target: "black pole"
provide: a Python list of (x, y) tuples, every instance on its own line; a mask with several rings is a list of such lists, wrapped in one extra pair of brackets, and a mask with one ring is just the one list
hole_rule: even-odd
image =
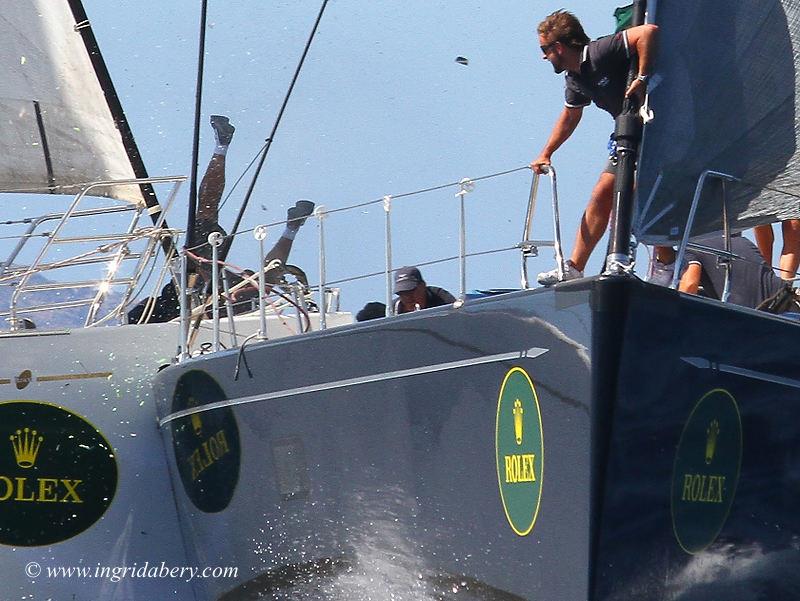
[(193, 246), (205, 242), (192, 239), (194, 235), (197, 209), (199, 145), (200, 123), (202, 104), (202, 96), (204, 65), (205, 43), (207, 16), (207, 0), (202, 0), (199, 38), (198, 63), (196, 82), (196, 95), (191, 169), (190, 188), (186, 241), (185, 246)]
[[(611, 443), (613, 432), (619, 376), (614, 359), (605, 362), (599, 361), (592, 372), (592, 388), (595, 401), (591, 412), (590, 517), (588, 584), (588, 601), (594, 601), (599, 598), (598, 584), (603, 570), (600, 559), (606, 491)], [(616, 119), (615, 135), (618, 159), (614, 189), (611, 229), (605, 274), (623, 274), (630, 263), (630, 246), (636, 161), (641, 137), (642, 124), (638, 114), (638, 102), (626, 98), (620, 115)], [(597, 326), (592, 345), (592, 353), (601, 359), (620, 356), (623, 332), (628, 312), (628, 297), (627, 282), (621, 278), (615, 278), (602, 288), (595, 303), (595, 322)], [(643, 24), (647, 0), (634, 0), (632, 27)], [(638, 66), (632, 62), (627, 81), (629, 86), (637, 74)]]
[[(149, 177), (145, 166), (120, 102), (90, 23), (80, 0), (69, 0), (69, 5), (76, 23), (76, 28), (80, 34), (86, 48), (90, 60), (112, 116), (119, 132), (133, 171), (136, 178), (144, 179)], [(139, 184), (147, 208), (159, 208), (159, 210), (151, 212), (151, 217), (154, 224), (158, 221), (160, 208), (153, 186), (149, 184)], [(171, 237), (164, 237), (162, 241), (162, 248), (168, 256), (174, 249), (174, 245)], [(169, 227), (165, 219), (163, 227)]]
[(236, 219), (229, 235), (235, 236), (255, 187), (258, 177), (267, 157), (268, 153), (277, 130), (307, 55), (328, 1), (324, 0), (321, 7), (300, 59), (289, 87), (270, 134), (262, 151), (261, 157), (243, 201)]
[[(639, 104), (636, 99), (629, 98), (624, 101), (621, 113), (617, 116), (615, 124), (615, 139), (617, 143), (617, 154), (618, 158), (613, 196), (613, 205), (611, 217), (610, 236), (606, 261), (606, 273), (622, 273), (626, 267), (630, 265), (630, 245), (632, 230), (634, 187), (636, 165), (642, 133), (642, 121), (638, 114)], [(647, 0), (634, 0), (632, 26), (643, 25)], [(627, 87), (632, 83), (638, 72), (638, 65), (632, 60), (628, 74)]]

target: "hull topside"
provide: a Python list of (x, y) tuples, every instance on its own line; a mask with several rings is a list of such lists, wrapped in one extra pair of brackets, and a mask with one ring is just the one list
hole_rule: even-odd
[(788, 414), (798, 384), (786, 348), (799, 327), (784, 320), (683, 296), (627, 279), (592, 279), (551, 290), (503, 295), (454, 309), (439, 309), (248, 348), (243, 359), (229, 353), (168, 368), (157, 379), (162, 424), (189, 556), (232, 559), (243, 568), (238, 584), (202, 582), (200, 596), (225, 599), (273, 598), (354, 599), (390, 595), (399, 598), (551, 599), (701, 599), (711, 590), (724, 590), (730, 599), (784, 598), (798, 587), (797, 520), (790, 508), (798, 493), (798, 454), (789, 442), (800, 435)]

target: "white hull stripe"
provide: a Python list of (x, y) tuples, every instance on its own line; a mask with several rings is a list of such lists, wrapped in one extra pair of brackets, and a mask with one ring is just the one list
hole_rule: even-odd
[(490, 363), (527, 358), (536, 358), (549, 350), (535, 347), (527, 350), (492, 355), (401, 370), (352, 378), (245, 397), (224, 400), (206, 404), (200, 407), (188, 408), (168, 415), (159, 421), (159, 425), (163, 426), (176, 419), (220, 408), (259, 402), (365, 384), (449, 370)]
[(726, 364), (716, 363), (701, 357), (680, 357), (683, 361), (699, 369), (708, 369), (738, 375), (749, 378), (796, 388), (800, 388), (800, 380), (748, 369)]

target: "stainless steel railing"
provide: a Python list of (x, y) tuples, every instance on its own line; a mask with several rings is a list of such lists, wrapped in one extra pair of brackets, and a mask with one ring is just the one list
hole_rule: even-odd
[[(318, 224), (317, 261), (320, 282), (311, 288), (315, 291), (319, 318), (319, 329), (327, 329), (331, 301), (338, 298), (338, 289), (331, 289), (333, 285), (382, 275), (385, 287), (386, 315), (392, 315), (393, 274), (396, 269), (393, 264), (393, 210), (398, 199), (415, 194), (452, 187), (458, 188), (455, 194), (459, 201), (459, 219), (458, 228), (459, 250), (456, 256), (441, 258), (417, 264), (421, 266), (456, 260), (459, 266), (459, 287), (456, 307), (462, 306), (467, 301), (467, 258), (497, 252), (520, 250), (522, 255), (522, 287), (528, 289), (527, 262), (529, 258), (537, 256), (539, 247), (554, 246), (557, 265), (562, 274), (564, 269), (560, 227), (556, 171), (552, 167), (544, 174), (551, 179), (553, 240), (536, 240), (531, 238), (540, 175), (534, 174), (530, 186), (522, 241), (513, 246), (469, 254), (466, 247), (467, 229), (467, 200), (480, 180), (511, 174), (527, 167), (479, 178), (466, 178), (454, 183), (396, 196), (388, 195), (376, 200), (330, 210), (322, 206), (317, 207), (312, 217)], [(382, 205), (384, 226), (384, 271), (368, 273), (333, 281), (327, 279), (327, 235), (326, 222), (332, 214), (378, 204)], [(264, 246), (268, 230), (275, 226), (282, 226), (284, 221), (271, 224), (262, 224), (238, 234), (239, 236), (251, 230), (258, 245), (258, 265), (262, 266), (257, 275), (259, 302), (259, 339), (267, 339), (267, 311), (264, 300), (267, 292), (265, 276), (268, 267), (264, 265), (266, 255)], [(185, 292), (180, 295), (181, 311), (180, 360), (189, 357), (191, 333), (189, 298)], [(210, 263), (212, 291), (220, 291), (220, 271), (229, 268), (218, 260), (218, 249), (223, 240), (219, 234), (212, 234), (207, 241), (212, 251)], [(217, 351), (220, 347), (220, 294), (213, 294), (211, 308), (214, 331), (212, 347)], [(186, 291), (188, 261), (183, 253), (181, 283)], [(298, 304), (305, 302), (306, 296), (297, 295)], [(232, 310), (228, 307), (229, 317)], [(300, 321), (300, 310), (297, 314)]]
[[(707, 252), (711, 252), (717, 255), (725, 270), (725, 281), (721, 301), (727, 302), (730, 290), (730, 260), (732, 256), (730, 244), (730, 229), (728, 215), (725, 183), (739, 181), (735, 176), (711, 170), (705, 170), (699, 176), (683, 235), (680, 242), (675, 262), (675, 266), (671, 288), (675, 289), (678, 285), (686, 252), (688, 246)], [(718, 251), (691, 244), (690, 239), (696, 213), (704, 187), (709, 179), (717, 179), (722, 183), (721, 208), (723, 223), (723, 232), (725, 243), (725, 251)]]
[[(121, 318), (122, 312), (135, 290), (146, 267), (157, 252), (157, 245), (161, 237), (172, 234), (163, 229), (164, 219), (170, 208), (185, 177), (175, 176), (96, 182), (86, 184), (63, 213), (51, 213), (17, 222), (29, 224), (27, 229), (21, 234), (7, 259), (0, 264), (0, 285), (14, 285), (8, 311), (0, 314), (8, 319), (12, 330), (18, 329), (21, 315), (88, 306), (85, 325), (97, 325), (114, 318)], [(139, 227), (140, 218), (150, 211), (143, 203), (138, 205), (127, 203), (89, 209), (78, 209), (86, 195), (97, 189), (114, 185), (137, 185), (146, 183), (155, 184), (172, 184), (172, 189), (154, 226)], [(125, 231), (117, 233), (88, 233), (76, 236), (61, 235), (67, 225), (101, 216), (129, 212), (132, 216)], [(35, 284), (32, 280), (35, 275), (94, 264), (107, 264), (106, 271), (101, 278), (82, 278), (72, 281), (58, 281), (45, 284)], [(93, 297), (46, 303), (33, 303), (22, 307), (20, 303), (22, 297), (45, 291), (81, 289), (82, 288), (97, 290)], [(118, 304), (102, 318), (98, 318), (99, 309), (111, 289), (116, 286), (124, 287)], [(28, 244), (39, 237), (45, 242), (29, 265), (16, 265), (16, 261)], [(54, 260), (48, 258), (61, 252), (66, 248), (94, 242), (102, 244), (87, 251)], [(120, 276), (119, 268), (125, 261), (136, 261), (130, 275)], [(37, 233), (41, 226), (51, 222), (57, 222), (52, 231)], [(131, 245), (140, 241), (144, 248), (138, 251), (131, 250)]]
[(521, 284), (524, 289), (530, 288), (527, 267), (527, 260), (532, 257), (538, 257), (538, 246), (554, 246), (556, 265), (559, 281), (563, 278), (565, 267), (561, 241), (561, 236), (556, 169), (551, 165), (545, 168), (544, 175), (549, 176), (551, 180), (552, 213), (554, 237), (552, 241), (531, 239), (533, 221), (540, 175), (534, 173), (531, 184), (523, 234), (523, 240), (518, 245), (521, 251), (522, 264), (521, 269)]

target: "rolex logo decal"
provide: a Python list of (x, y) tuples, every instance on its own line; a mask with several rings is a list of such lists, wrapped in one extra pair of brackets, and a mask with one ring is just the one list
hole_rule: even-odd
[(15, 435), (11, 435), (10, 438), (17, 464), (20, 468), (30, 468), (34, 466), (39, 449), (43, 441), (43, 436), (37, 436), (37, 432), (26, 427), (24, 430), (17, 430)]
[[(175, 459), (185, 492), (197, 508), (208, 513), (221, 511), (226, 508), (233, 496), (238, 482), (240, 458), (240, 452), (238, 428), (232, 410), (225, 406), (211, 411), (192, 413), (188, 416), (171, 422), (171, 429)], [(184, 374), (178, 381), (173, 398), (172, 412), (190, 408), (201, 408), (206, 404), (227, 399), (225, 393), (216, 381), (205, 372), (194, 370)]]
[(522, 368), (514, 367), (506, 374), (500, 389), (496, 421), (496, 462), (501, 501), (506, 518), (513, 531), (521, 537), (531, 533), (537, 518), (541, 497), (544, 454), (541, 414), (537, 396), (531, 379)]
[(671, 510), (674, 534), (682, 550), (692, 554), (702, 551), (714, 542), (722, 529), (726, 520), (736, 492), (742, 455), (742, 429), (738, 406), (733, 396), (724, 389), (714, 389), (700, 399), (687, 419), (677, 447), (672, 479)]
[(117, 486), (117, 466), (114, 451), (100, 432), (80, 416), (55, 405), (32, 401), (13, 401), (0, 404), (0, 431), (8, 442), (0, 446), (0, 544), (15, 546), (44, 546), (64, 541), (91, 527), (105, 512), (112, 502)]

